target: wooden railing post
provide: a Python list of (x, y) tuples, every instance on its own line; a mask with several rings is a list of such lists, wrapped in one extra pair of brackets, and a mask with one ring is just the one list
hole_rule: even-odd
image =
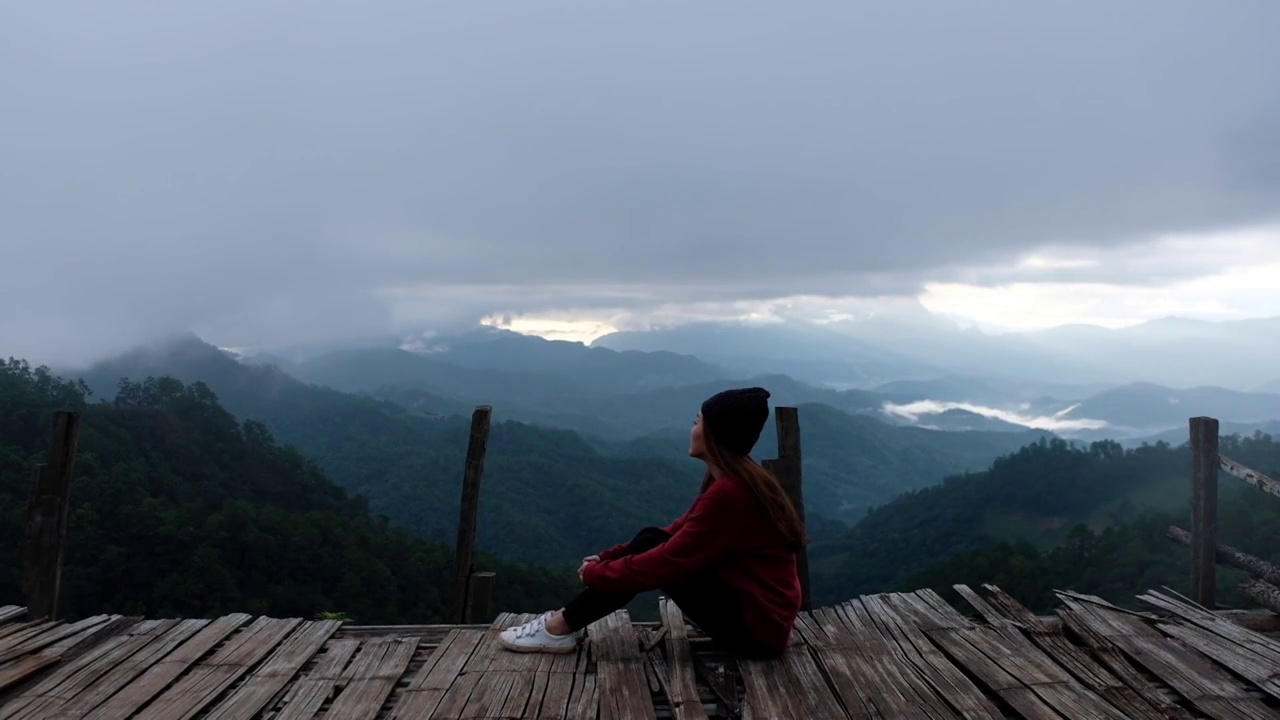
[(69, 505), (69, 497), (77, 445), (80, 416), (75, 412), (59, 411), (54, 414), (52, 443), (48, 463), (35, 467), (22, 556), (22, 586), (29, 618), (55, 620), (57, 616), (61, 571)]
[(1219, 448), (1219, 421), (1213, 418), (1197, 417), (1190, 419), (1190, 443), (1192, 454), (1191, 535), (1191, 596), (1194, 601), (1210, 610), (1215, 609), (1216, 571), (1216, 523), (1218, 492)]
[(449, 607), (449, 621), (456, 624), (464, 622), (468, 604), (467, 599), (473, 566), (472, 558), (475, 544), (481, 478), (483, 471), (492, 411), (490, 406), (477, 406), (473, 413), (465, 467), (456, 545), (455, 567)]
[[(778, 458), (774, 460), (766, 460), (762, 464), (776, 475), (797, 510), (803, 523), (805, 516), (802, 483), (802, 461), (798, 409), (794, 407), (774, 407), (777, 436)], [(797, 568), (801, 586), (802, 598), (802, 611), (811, 609), (810, 583), (806, 549), (802, 548), (799, 553)]]
[(493, 572), (483, 571), (471, 572), (468, 581), (468, 590), (466, 600), (466, 608), (464, 622), (468, 624), (487, 624), (493, 619), (492, 606), (492, 600), (496, 576)]

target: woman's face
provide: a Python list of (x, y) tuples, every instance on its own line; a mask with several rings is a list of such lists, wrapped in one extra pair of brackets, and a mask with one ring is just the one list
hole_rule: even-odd
[(701, 413), (699, 413), (696, 418), (690, 434), (690, 440), (689, 455), (694, 458), (703, 459), (705, 456), (705, 447), (703, 435), (703, 426)]

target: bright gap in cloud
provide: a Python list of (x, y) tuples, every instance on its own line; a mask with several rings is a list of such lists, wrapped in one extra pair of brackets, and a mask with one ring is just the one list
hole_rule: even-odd
[(1094, 430), (1106, 428), (1108, 423), (1102, 420), (1082, 418), (1074, 419), (1065, 417), (1077, 406), (1072, 406), (1052, 415), (1035, 416), (1013, 411), (962, 402), (946, 402), (930, 400), (921, 400), (905, 404), (886, 403), (881, 407), (885, 413), (913, 422), (918, 422), (922, 416), (934, 415), (957, 409), (1019, 425), (1041, 430), (1060, 431)]
[(996, 286), (983, 286), (953, 283), (930, 283), (919, 297), (921, 303), (932, 312), (995, 333), (1041, 330), (1063, 325), (1085, 324), (1111, 328), (1121, 328), (1171, 316), (1210, 321), (1223, 321), (1280, 316), (1280, 262), (1234, 268), (1209, 276), (1152, 286), (1136, 286), (1113, 284), (1056, 282), (1034, 283), (1025, 282)]
[(561, 340), (588, 344), (595, 339), (616, 331), (616, 328), (604, 322), (593, 320), (566, 320), (541, 317), (506, 317), (499, 315), (491, 315), (480, 320), (483, 326), (503, 329), (527, 335), (534, 335), (550, 340)]
[(1190, 236), (1168, 236), (1136, 244), (1086, 251), (1080, 248), (1045, 248), (1002, 266), (960, 269), (950, 278), (925, 283), (923, 291), (915, 297), (874, 297), (801, 295), (772, 298), (676, 303), (653, 302), (663, 294), (656, 289), (626, 297), (624, 304), (602, 303), (592, 309), (567, 307), (524, 313), (495, 313), (484, 318), (483, 324), (541, 337), (588, 342), (611, 332), (708, 321), (759, 323), (792, 321), (824, 325), (853, 324), (876, 317), (900, 323), (933, 315), (990, 333), (1023, 332), (1079, 324), (1119, 329), (1170, 316), (1212, 321), (1280, 316), (1280, 226)]

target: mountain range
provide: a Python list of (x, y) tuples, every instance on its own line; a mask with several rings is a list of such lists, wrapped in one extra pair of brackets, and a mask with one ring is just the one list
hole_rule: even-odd
[[(462, 413), (470, 406), (500, 397), (508, 417), (577, 431), (595, 442), (617, 442), (685, 424), (703, 398), (731, 383), (768, 386), (776, 404), (822, 403), (849, 413), (872, 415), (885, 422), (945, 430), (1046, 431), (1078, 440), (1115, 439), (1127, 442), (1181, 428), (1191, 415), (1211, 415), (1228, 422), (1257, 423), (1280, 419), (1280, 394), (1207, 386), (1176, 388), (1150, 382), (1084, 383), (1008, 378), (995, 379), (944, 372), (928, 377), (890, 380), (864, 388), (817, 384), (780, 372), (792, 364), (784, 353), (805, 351), (804, 341), (831, 346), (835, 333), (774, 326), (755, 328), (720, 326), (604, 337), (602, 341), (620, 345), (652, 343), (670, 335), (678, 348), (706, 341), (723, 353), (709, 360), (666, 350), (611, 349), (487, 329), (411, 343), (399, 348), (386, 346), (332, 350), (286, 360), (276, 355), (238, 355), (247, 364), (271, 363), (300, 380), (392, 402), (428, 416)], [(891, 358), (876, 355), (866, 364), (857, 356), (863, 379), (891, 370)], [(752, 347), (776, 348), (777, 362), (769, 365), (767, 356), (730, 357), (750, 337)], [(835, 350), (822, 350), (813, 362), (836, 362)], [(906, 360), (909, 374), (926, 367)], [(747, 374), (756, 358), (763, 374)]]
[[(696, 467), (687, 457), (687, 430), (702, 400), (726, 386), (753, 384), (770, 388), (773, 404), (801, 406), (807, 494), (823, 521), (851, 524), (899, 494), (934, 485), (949, 475), (985, 469), (992, 460), (1042, 439), (1057, 437), (1084, 442), (1096, 439), (1176, 438), (1190, 415), (1209, 414), (1245, 427), (1261, 427), (1280, 415), (1280, 396), (1212, 388), (1173, 389), (1143, 382), (1111, 387), (1080, 398), (1039, 397), (1006, 404), (1036, 391), (1070, 392), (1071, 385), (1000, 384), (951, 374), (925, 380), (896, 380), (865, 390), (815, 386), (782, 374), (733, 378), (723, 365), (679, 353), (604, 349), (483, 328), (457, 337), (435, 337), (428, 346), (343, 348), (291, 360), (219, 350), (190, 335), (142, 348), (79, 372), (97, 393), (110, 397), (119, 379), (171, 375), (186, 382), (205, 381), (232, 413), (264, 422), (277, 436), (314, 458), (345, 488), (368, 496), (375, 509), (431, 538), (448, 539), (456, 519), (456, 486), (466, 434), (465, 417), (476, 404), (495, 405), (496, 426), (492, 486), (502, 499), (487, 508), (486, 528), (482, 541), (520, 556), (524, 548), (542, 547), (558, 558), (592, 552), (592, 544), (611, 541), (619, 519), (647, 524), (678, 513), (687, 501)], [(549, 478), (530, 457), (553, 453), (563, 478)], [(773, 436), (766, 432), (756, 453), (761, 458), (774, 452)], [(539, 495), (539, 488), (554, 488), (567, 505)], [(577, 499), (598, 496), (594, 506)]]
[[(960, 326), (917, 306), (863, 319), (834, 321), (819, 325), (796, 322), (763, 324), (701, 323), (642, 331), (613, 333), (597, 339), (591, 345), (619, 350), (667, 350), (696, 356), (746, 374), (783, 373), (816, 384), (867, 389), (900, 380), (928, 380), (947, 375), (971, 378), (999, 386), (1013, 382), (1018, 394), (1076, 396), (1098, 391), (1098, 386), (1146, 382), (1182, 388), (1210, 385), (1245, 391), (1269, 388), (1277, 381), (1274, 367), (1258, 359), (1280, 356), (1280, 318), (1211, 322), (1171, 317), (1118, 329), (1076, 325), (1031, 332), (991, 334)], [(1065, 392), (1061, 386), (1080, 386)]]
[[(551, 403), (557, 397), (547, 376), (534, 376), (535, 382), (516, 381), (494, 370), (495, 385), (485, 397), (495, 408), (480, 520), (480, 543), (505, 557), (527, 560), (580, 558), (618, 540), (620, 530), (669, 520), (684, 510), (697, 487), (699, 465), (687, 457), (688, 430), (701, 400), (727, 383), (723, 382), (614, 395), (574, 395), (594, 417), (616, 417), (617, 426), (655, 428), (624, 440), (588, 439), (576, 432), (512, 417), (502, 388), (525, 401)], [(111, 398), (122, 378), (168, 377), (206, 384), (230, 412), (263, 423), (279, 438), (318, 462), (337, 483), (368, 498), (373, 509), (429, 538), (447, 541), (455, 532), (460, 476), (469, 428), (461, 399), (442, 400), (432, 414), (387, 401), (301, 381), (277, 366), (246, 363), (191, 336), (136, 350), (77, 373), (97, 395)], [(816, 392), (821, 397), (850, 398), (858, 395), (789, 384), (775, 377), (778, 402), (800, 404), (806, 468), (806, 493), (817, 525), (827, 521), (833, 533), (904, 491), (933, 484), (950, 474), (981, 469), (997, 457), (1046, 435), (1041, 432), (953, 432), (892, 425), (866, 414), (852, 415), (836, 407), (806, 401), (790, 392)], [(365, 372), (384, 379), (393, 367), (419, 368), (419, 357), (405, 351), (376, 349), (323, 355), (308, 367), (350, 367), (333, 361), (360, 357)], [(425, 368), (456, 378), (474, 370), (452, 369), (429, 357)], [(766, 431), (756, 454), (764, 458), (777, 451), (774, 436)]]
[[(170, 338), (85, 368), (60, 370), (64, 376), (82, 378), (98, 397), (113, 398), (125, 377), (130, 396), (162, 393), (168, 376), (210, 391), (210, 396), (242, 421), (255, 421), (313, 462), (346, 491), (364, 498), (372, 511), (430, 541), (453, 542), (470, 409), (480, 403), (496, 408), (481, 501), (480, 546), (505, 560), (563, 568), (642, 526), (668, 521), (686, 507), (696, 489), (700, 466), (687, 457), (688, 429), (702, 399), (725, 387), (758, 384), (771, 389), (774, 404), (799, 406), (815, 585), (827, 598), (898, 584), (958, 554), (986, 552), (996, 542), (1030, 542), (1045, 549), (1065, 541), (1076, 524), (1105, 529), (1131, 522), (1142, 512), (1167, 510), (1183, 502), (1185, 481), (1187, 417), (1208, 413), (1223, 420), (1223, 433), (1272, 432), (1280, 418), (1280, 395), (1220, 387), (1176, 388), (1149, 382), (1081, 383), (969, 375), (912, 364), (905, 376), (891, 372), (896, 356), (882, 354), (861, 377), (869, 387), (823, 385), (725, 355), (705, 358), (668, 350), (615, 349), (543, 340), (491, 328), (468, 333), (298, 353), (237, 352), (216, 348), (193, 336)], [(754, 455), (766, 458), (776, 453), (773, 433), (766, 431)], [(1277, 460), (1268, 438), (1255, 457), (1268, 469)]]

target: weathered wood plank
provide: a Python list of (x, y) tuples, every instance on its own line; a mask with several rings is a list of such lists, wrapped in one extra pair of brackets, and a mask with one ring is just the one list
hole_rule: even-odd
[(1105, 608), (1106, 602), (1096, 598), (1090, 604), (1059, 593), (1060, 599), (1066, 607), (1062, 614), (1068, 623), (1087, 626), (1092, 632), (1093, 642), (1100, 638), (1122, 650), (1128, 657), (1151, 672), (1198, 709), (1214, 718), (1235, 720), (1274, 717), (1273, 713), (1257, 700), (1249, 696), (1246, 687), (1204, 657), (1177, 641), (1162, 635), (1140, 618)]
[(879, 678), (870, 665), (861, 655), (856, 638), (847, 637), (837, 610), (830, 608), (823, 608), (813, 612), (811, 616), (798, 615), (795, 628), (814, 655), (817, 662), (827, 673), (834, 692), (843, 703), (847, 712), (853, 720), (884, 717), (874, 698), (880, 691)]
[(418, 639), (387, 637), (364, 642), (352, 665), (355, 669), (351, 680), (338, 695), (326, 714), (326, 720), (375, 720), (391, 693), (406, 671), (416, 651)]
[(536, 671), (532, 672), (525, 671), (513, 673), (512, 683), (507, 695), (506, 700), (498, 710), (496, 718), (525, 718), (538, 710), (548, 679), (548, 673)]
[(75, 625), (65, 626), (64, 631), (68, 628), (79, 632), (64, 632), (63, 637), (0, 667), (0, 692), (32, 677), (46, 668), (61, 662), (65, 653), (75, 653), (78, 648), (82, 653), (112, 634), (126, 630), (132, 625), (136, 623), (136, 619), (127, 619), (120, 616), (113, 616), (107, 623), (85, 622), (79, 629)]
[(545, 672), (546, 680), (545, 689), (541, 696), (536, 712), (528, 714), (536, 720), (560, 720), (566, 716), (573, 687), (574, 675), (570, 672)]
[(101, 627), (120, 618), (118, 615), (97, 615), (69, 624), (51, 624), (47, 626), (38, 626), (31, 631), (44, 629), (40, 632), (16, 634), (0, 653), (0, 665), (55, 644), (64, 639), (75, 636), (86, 631)]
[[(1148, 680), (1148, 676), (1137, 669), (1120, 647), (1112, 643), (1094, 629), (1090, 624), (1068, 608), (1060, 608), (1055, 612), (1062, 621), (1064, 627), (1068, 629), (1087, 646), (1092, 656), (1135, 692), (1153, 705), (1174, 707), (1155, 684)], [(1179, 707), (1177, 712), (1171, 712), (1169, 718), (1189, 718), (1190, 714)]]
[(481, 673), (463, 673), (456, 678), (443, 696), (437, 708), (430, 717), (434, 720), (462, 720), (465, 716), (463, 712), (475, 689)]
[(596, 720), (600, 708), (599, 695), (599, 689), (596, 675), (577, 674), (572, 698), (567, 712), (565, 716), (566, 720)]
[(323, 654), (314, 670), (294, 684), (283, 708), (272, 720), (308, 720), (316, 716), (325, 702), (333, 692), (338, 679), (343, 673), (351, 659), (361, 644), (361, 639), (344, 639), (332, 640), (324, 647)]
[(47, 628), (52, 627), (57, 624), (47, 621), (43, 620), (19, 623), (12, 623), (0, 627), (0, 648), (5, 647), (11, 640), (8, 639), (20, 633), (27, 633), (27, 637), (31, 637), (31, 632), (33, 628), (42, 627)]
[(1008, 669), (983, 649), (998, 653), (1006, 652), (1005, 648), (996, 647), (971, 633), (952, 617), (942, 614), (923, 597), (912, 592), (887, 596), (901, 615), (908, 618), (932, 641), (1003, 699), (1023, 717), (1035, 719), (1060, 720), (1060, 715)]
[(739, 660), (746, 694), (742, 707), (743, 720), (760, 720), (777, 717), (830, 718), (836, 720), (849, 717), (827, 684), (821, 672), (810, 656), (807, 647), (802, 644), (789, 646), (780, 659), (770, 660)]
[(838, 694), (845, 700), (845, 706), (852, 716), (928, 718), (931, 710), (946, 714), (945, 706), (931, 708), (929, 693), (920, 696), (907, 678), (915, 675), (914, 668), (905, 668), (908, 677), (903, 676), (889, 648), (869, 620), (866, 608), (858, 599), (834, 608), (824, 609), (815, 614), (815, 620), (824, 633), (815, 635), (808, 644), (823, 643), (836, 646), (834, 654), (825, 649), (817, 653), (819, 661), (827, 665)]
[(1136, 597), (1139, 601), (1166, 611), (1221, 637), (1249, 649), (1262, 657), (1268, 662), (1280, 667), (1280, 642), (1231, 622), (1215, 614), (1155, 591), (1151, 591)]
[[(202, 647), (206, 650), (235, 629), (235, 622), (243, 623), (250, 618), (246, 615), (224, 617), (222, 624), (211, 630), (215, 624), (203, 619), (183, 620), (157, 636), (148, 636), (142, 646), (107, 667), (106, 672), (72, 694), (61, 695), (62, 703), (59, 713), (68, 717), (81, 718), (93, 713), (92, 717), (113, 717), (111, 708), (98, 709), (109, 697), (118, 709), (128, 703), (131, 696), (140, 697), (152, 686), (157, 693), (181, 669), (182, 653), (193, 652)], [(138, 700), (138, 706), (149, 700), (149, 696)], [(157, 665), (162, 659), (170, 665), (166, 666)], [(119, 716), (127, 717), (131, 709)], [(169, 674), (177, 666), (176, 672)]]
[(647, 662), (645, 668), (651, 694), (666, 698), (670, 708), (670, 689), (668, 685), (668, 679), (670, 675), (670, 670), (662, 651), (655, 645), (647, 645), (643, 646), (649, 649), (644, 652)]
[[(515, 682), (520, 673), (511, 671), (488, 671), (479, 673), (475, 686), (462, 711), (462, 718), (481, 720), (503, 717), (498, 713), (506, 703)], [(523, 699), (527, 701), (527, 687)], [(523, 701), (520, 706), (523, 710)]]
[(975, 626), (931, 590), (923, 590), (916, 593), (925, 599), (936, 611), (953, 619), (958, 627), (968, 629), (978, 645), (989, 655), (995, 650), (1006, 670), (1057, 710), (1073, 717), (1083, 714), (1092, 717), (1110, 717), (1119, 720), (1125, 717), (1122, 711), (1079, 682), (1053, 659), (1043, 652), (1015, 627), (1014, 623), (1002, 618), (982, 599), (965, 586), (959, 585), (955, 587), (982, 613), (993, 620), (994, 627)]
[(1125, 720), (1127, 715), (1091, 689), (1080, 682), (1015, 628), (1011, 622), (1002, 618), (967, 586), (957, 585), (956, 589), (982, 612), (999, 623), (999, 627), (983, 627), (971, 623), (935, 593), (929, 590), (918, 591), (936, 610), (955, 619), (958, 625), (967, 630), (975, 644), (990, 656), (1000, 658), (1001, 665), (1054, 709), (1068, 717), (1092, 717)]
[(10, 663), (0, 668), (0, 692), (32, 676), (47, 667), (59, 663), (58, 657), (53, 655), (41, 653), (35, 653)]
[(521, 615), (504, 614), (495, 620), (488, 630), (483, 633), (481, 641), (462, 669), (463, 673), (481, 672), (491, 669), (523, 667), (526, 663), (537, 663), (537, 657), (530, 658), (528, 653), (514, 653), (503, 648), (498, 639), (499, 630), (524, 622)]
[(0, 606), (0, 623), (6, 623), (24, 615), (27, 613), (27, 609), (24, 607), (13, 605)]
[(891, 596), (873, 595), (860, 599), (874, 620), (893, 636), (911, 662), (955, 711), (965, 718), (1000, 718), (1004, 715), (996, 706), (968, 676), (945, 657), (936, 645), (908, 617), (897, 610)]
[[(853, 635), (863, 658), (872, 666), (886, 688), (881, 698), (876, 700), (877, 706), (887, 717), (916, 714), (921, 717), (942, 718), (956, 717), (946, 698), (937, 693), (921, 670), (894, 637), (896, 618), (876, 612), (879, 608), (864, 601), (853, 601), (838, 607), (838, 616)], [(981, 714), (984, 708), (976, 706)]]
[(1202, 609), (1155, 591), (1139, 596), (1140, 601), (1172, 613), (1190, 625), (1163, 623), (1156, 625), (1157, 629), (1180, 640), (1252, 682), (1265, 692), (1280, 699), (1280, 681), (1276, 676), (1280, 669), (1280, 643), (1262, 634), (1249, 630)]
[(193, 665), (187, 673), (135, 716), (139, 720), (184, 720), (193, 717), (217, 700), (218, 696), (270, 653), (301, 623), (300, 619), (282, 619), (260, 618), (231, 639), (208, 659)]
[(0, 706), (0, 720), (12, 720), (29, 717), (51, 717), (64, 698), (73, 695), (99, 678), (127, 656), (171, 627), (177, 621), (143, 621), (102, 642), (98, 646), (63, 664), (40, 681)]
[(744, 720), (778, 717), (800, 717), (849, 718), (850, 714), (846, 712), (810, 653), (809, 647), (804, 638), (807, 633), (814, 638), (825, 631), (807, 622), (802, 623), (800, 632), (793, 634), (793, 641), (778, 659), (738, 659), (738, 666), (741, 672), (745, 694), (741, 709)]
[(592, 639), (592, 648), (596, 665), (597, 689), (603, 715), (620, 720), (656, 720), (644, 670), (646, 662), (641, 654), (635, 631), (625, 610), (620, 610), (590, 625), (586, 630)]
[(674, 717), (678, 720), (704, 720), (708, 717), (700, 699), (692, 659), (692, 652), (689, 643), (686, 621), (680, 608), (667, 597), (660, 600), (660, 612), (665, 632), (665, 646), (667, 654), (668, 675), (665, 679), (665, 684)]
[(26, 643), (32, 639), (61, 625), (61, 623), (40, 620), (26, 623), (13, 624), (0, 629), (0, 652), (5, 652)]
[[(43, 646), (0, 667), (0, 692), (29, 680), (34, 681), (36, 675), (49, 667), (59, 665), (56, 669), (44, 675), (43, 679), (0, 706), (0, 717), (26, 713), (35, 705), (42, 705), (41, 692), (56, 687), (97, 656), (97, 648), (112, 644), (139, 624), (139, 619), (119, 616), (109, 616), (109, 621), (102, 623), (89, 618), (79, 623), (60, 627), (57, 633), (62, 636), (51, 642), (47, 635), (41, 637), (37, 642)], [(46, 717), (47, 713), (37, 710), (37, 717)]]
[[(594, 654), (592, 637), (588, 634), (580, 644), (580, 651), (573, 666), (557, 674), (568, 674), (571, 680), (568, 699), (563, 717), (567, 720), (596, 720), (599, 710), (598, 689), (595, 675), (587, 674), (591, 656)], [(545, 713), (550, 714), (552, 707), (544, 701)]]
[(150, 653), (134, 655), (122, 670), (122, 673), (134, 671), (142, 673), (125, 686), (86, 716), (91, 720), (122, 720), (133, 717), (136, 712), (166, 689), (193, 664), (252, 618), (248, 615), (236, 614), (220, 618), (202, 627), (175, 649), (168, 643), (159, 644), (154, 648), (155, 652), (173, 650), (161, 660)]
[[(966, 588), (962, 593), (984, 615), (1020, 626), (1031, 641), (1088, 687), (1132, 718), (1139, 719), (1162, 720), (1168, 718), (1190, 718), (1186, 711), (1156, 696), (1152, 698), (1139, 693), (1105, 667), (1088, 652), (1071, 642), (1066, 636), (1060, 623), (1051, 623), (1037, 616), (996, 586), (988, 585), (984, 588), (992, 595), (990, 605), (984, 602)], [(1020, 632), (1015, 628), (1006, 626), (1010, 632)]]
[(419, 718), (435, 717), (438, 708), (487, 632), (478, 630), (456, 630), (449, 633), (441, 643), (432, 653), (417, 674), (401, 693), (389, 717), (395, 720), (407, 720)]
[(342, 623), (338, 621), (318, 621), (303, 623), (251, 676), (248, 680), (209, 712), (204, 720), (250, 720), (272, 700), (319, 650)]
[(1179, 623), (1175, 624), (1157, 624), (1158, 629), (1202, 653), (1220, 665), (1247, 679), (1272, 697), (1280, 698), (1280, 679), (1276, 675), (1280, 668), (1275, 662), (1259, 655), (1247, 648), (1200, 628)]

